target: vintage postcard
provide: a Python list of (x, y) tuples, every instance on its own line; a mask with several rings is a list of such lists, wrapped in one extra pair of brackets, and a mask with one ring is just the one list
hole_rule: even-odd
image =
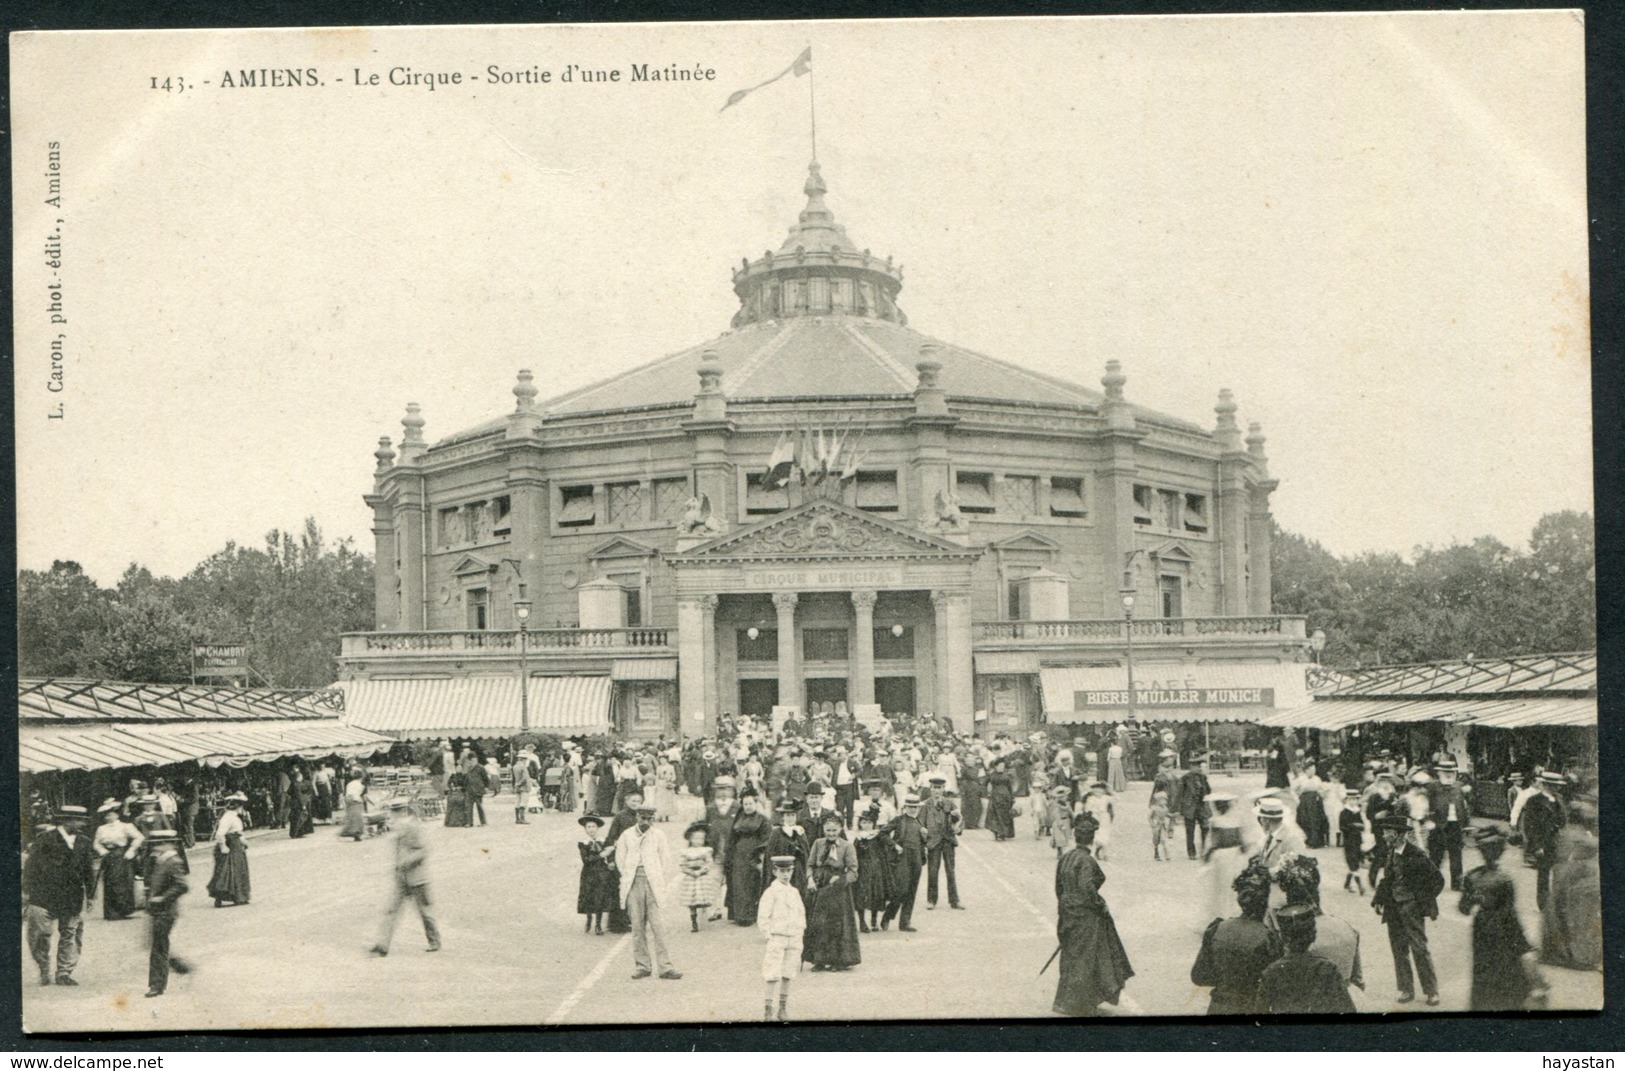
[(23, 1025), (35, 1032), (1270, 1015), (1597, 1009), (1602, 1002), (1583, 17), (1540, 12), (15, 33), (12, 53), (23, 906)]

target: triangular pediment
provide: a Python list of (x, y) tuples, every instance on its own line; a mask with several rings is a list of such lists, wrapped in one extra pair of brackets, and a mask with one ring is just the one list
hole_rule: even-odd
[(1061, 551), (1061, 545), (1054, 540), (1030, 530), (1026, 530), (1005, 538), (990, 543), (989, 547), (1004, 551), (1027, 551), (1053, 553)]
[(477, 555), (468, 554), (462, 557), (452, 571), (454, 576), (461, 577), (480, 574), (488, 574), (494, 572), (497, 567), (496, 564)]
[(923, 532), (919, 532), (838, 503), (818, 500), (795, 508), (746, 529), (718, 537), (679, 556), (667, 558), (674, 563), (744, 559), (763, 560), (941, 558), (967, 559), (977, 557), (979, 551)]
[(622, 537), (616, 537), (601, 544), (590, 551), (587, 555), (588, 560), (624, 559), (633, 558), (647, 558), (655, 556), (658, 552), (656, 548)]
[(1188, 549), (1178, 542), (1171, 541), (1152, 548), (1149, 552), (1151, 557), (1164, 561), (1178, 561), (1190, 563), (1195, 563), (1197, 559)]

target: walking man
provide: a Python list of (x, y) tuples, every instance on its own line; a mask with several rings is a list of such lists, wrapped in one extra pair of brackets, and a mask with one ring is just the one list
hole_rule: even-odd
[[(1184, 773), (1178, 784), (1178, 800), (1177, 811), (1183, 817), (1188, 858), (1194, 861), (1206, 853), (1210, 812), (1206, 798), (1212, 790), (1207, 774), (1208, 757), (1203, 753), (1194, 758), (1191, 769)], [(1201, 846), (1199, 852), (1195, 833), (1199, 826), (1201, 833)]]
[(1527, 851), (1532, 855), (1537, 873), (1537, 906), (1544, 911), (1550, 894), (1552, 870), (1557, 861), (1558, 833), (1566, 823), (1565, 807), (1557, 794), (1566, 782), (1562, 774), (1543, 770), (1537, 781), (1539, 791), (1526, 802), (1521, 816)]
[(1425, 928), (1426, 920), (1438, 918), (1437, 898), (1445, 882), (1440, 872), (1411, 839), (1411, 822), (1404, 814), (1393, 814), (1379, 820), (1384, 840), (1381, 874), (1372, 903), (1388, 929), (1389, 941), (1394, 959), (1398, 1003), (1408, 1003), (1416, 998), (1411, 964), (1414, 959), (1416, 980), (1420, 981), (1428, 1005), (1437, 1006), (1440, 1001), (1437, 981), (1428, 946)]
[(80, 956), (85, 906), (93, 898), (95, 882), (92, 839), (84, 833), (88, 815), (84, 806), (64, 805), (57, 810), (55, 827), (41, 834), (32, 844), (23, 869), (22, 886), (30, 952), (40, 972), (40, 985), (51, 985), (53, 978), (50, 953), (53, 927), (58, 937), (54, 979), (57, 985), (78, 985), (71, 976)]
[(921, 801), (917, 795), (910, 793), (903, 800), (903, 812), (886, 827), (885, 832), (901, 850), (902, 872), (903, 879), (888, 905), (882, 919), (882, 929), (886, 928), (892, 919), (901, 913), (899, 928), (900, 932), (915, 932), (911, 920), (926, 853), (926, 832), (920, 820)]
[(1453, 759), (1443, 758), (1435, 766), (1437, 782), (1430, 799), (1430, 817), (1434, 828), (1428, 840), (1428, 856), (1437, 869), (1448, 853), (1450, 875), (1450, 888), (1454, 891), (1461, 891), (1463, 875), (1462, 853), (1464, 833), (1469, 821), (1469, 813), (1465, 787), (1457, 783), (1457, 764)]
[(427, 951), (434, 952), (441, 948), (439, 931), (431, 910), (431, 901), (427, 882), (426, 861), (427, 851), (421, 823), (408, 798), (398, 797), (389, 802), (390, 822), (394, 843), (391, 898), (382, 923), (378, 940), (370, 950), (377, 956), (387, 956), (401, 907), (410, 899), (419, 913), (428, 943)]
[(150, 917), (149, 987), (145, 995), (149, 998), (161, 996), (166, 990), (171, 969), (178, 974), (190, 974), (191, 966), (171, 952), (171, 933), (178, 919), (180, 898), (188, 891), (187, 873), (177, 849), (179, 837), (174, 831), (160, 829), (152, 832), (147, 838), (155, 857), (152, 869), (147, 909)]
[(945, 867), (949, 902), (952, 909), (962, 909), (956, 884), (956, 852), (958, 836), (963, 827), (961, 817), (945, 790), (945, 778), (939, 776), (931, 779), (931, 797), (922, 808), (922, 824), (925, 830), (928, 874), (927, 887), (927, 909), (935, 909), (938, 899), (938, 870)]
[[(615, 863), (619, 875), (621, 903), (629, 915), (634, 938), (635, 980), (650, 976), (657, 962), (661, 979), (677, 980), (683, 975), (674, 968), (667, 952), (660, 898), (668, 888), (676, 872), (672, 852), (664, 833), (653, 826), (656, 809), (653, 805), (640, 803), (636, 808), (637, 824), (621, 833), (615, 845)], [(650, 936), (654, 946), (653, 961), (650, 952)]]

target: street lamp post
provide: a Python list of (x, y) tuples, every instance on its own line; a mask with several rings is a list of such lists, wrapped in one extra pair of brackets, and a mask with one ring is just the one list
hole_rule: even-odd
[(527, 666), (528, 644), (528, 620), (532, 603), (526, 598), (525, 583), (520, 583), (519, 588), (519, 597), (514, 600), (513, 607), (519, 630), (519, 668), (521, 691), (521, 733), (529, 733), (530, 727), (528, 700), (528, 670)]
[(1128, 718), (1130, 722), (1136, 721), (1135, 689), (1132, 638), (1133, 628), (1133, 610), (1135, 602), (1135, 593), (1133, 588), (1126, 584), (1121, 593), (1125, 624), (1125, 644), (1127, 679), (1127, 694)]

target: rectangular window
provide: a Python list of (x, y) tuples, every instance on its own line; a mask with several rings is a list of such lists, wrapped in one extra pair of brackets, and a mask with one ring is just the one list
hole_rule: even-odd
[(1083, 517), (1087, 515), (1082, 477), (1053, 477), (1050, 482), (1050, 515), (1057, 517)]
[(463, 528), (459, 509), (455, 507), (439, 509), (438, 514), (439, 536), (439, 545), (443, 548), (451, 546), (462, 542)]
[(1180, 526), (1182, 495), (1176, 491), (1159, 490), (1157, 494), (1157, 500), (1155, 506), (1154, 523), (1159, 527), (1176, 530)]
[(737, 632), (737, 659), (742, 662), (776, 662), (778, 655), (777, 647), (778, 639), (777, 629), (758, 629), (756, 637), (752, 639), (748, 629), (742, 629)]
[(810, 287), (810, 306), (815, 311), (828, 311), (830, 307), (830, 290), (828, 278), (822, 277), (814, 277), (809, 281)]
[(624, 592), (625, 599), (624, 612), (624, 618), (625, 626), (629, 628), (641, 627), (643, 623), (641, 608), (641, 590), (637, 588), (626, 588)]
[(643, 502), (641, 485), (635, 482), (607, 484), (607, 501), (609, 524), (641, 523), (643, 519)]
[(766, 473), (758, 472), (747, 475), (746, 498), (746, 515), (771, 515), (785, 510), (789, 504), (789, 493), (788, 486), (770, 490), (765, 485), (767, 477)]
[(470, 589), (465, 596), (467, 612), (467, 627), (472, 630), (485, 630), (489, 627), (488, 620), (488, 593), (485, 588)]
[(809, 661), (845, 661), (848, 657), (848, 634), (846, 629), (804, 629), (802, 634), (803, 638), (803, 657)]
[(685, 477), (656, 479), (652, 483), (656, 519), (674, 524), (681, 519), (686, 509), (686, 504), (689, 497), (689, 482)]
[(1154, 495), (1153, 489), (1147, 485), (1135, 484), (1133, 488), (1134, 514), (1134, 523), (1148, 525), (1152, 523)]
[(1006, 620), (1022, 620), (1026, 616), (1024, 612), (1025, 607), (1023, 598), (1024, 584), (1023, 580), (1012, 580), (1007, 583), (1007, 595)]
[(1177, 618), (1182, 617), (1182, 586), (1181, 579), (1177, 576), (1161, 576), (1160, 581), (1160, 591), (1161, 613), (1164, 618)]
[(897, 473), (893, 471), (872, 472), (860, 471), (856, 476), (855, 503), (858, 508), (874, 512), (897, 512), (899, 508)]
[(596, 509), (593, 486), (585, 486), (565, 487), (561, 489), (561, 507), (558, 523), (560, 527), (581, 527), (592, 526), (596, 520)]
[(875, 628), (874, 633), (874, 658), (879, 661), (890, 660), (912, 660), (915, 654), (914, 643), (914, 631), (911, 627), (899, 626), (899, 632), (894, 634), (893, 627)]
[(1208, 531), (1209, 526), (1207, 500), (1207, 496), (1196, 494), (1184, 494), (1184, 529), (1191, 532), (1204, 533)]
[(992, 477), (990, 473), (958, 472), (956, 476), (956, 492), (961, 513), (992, 514), (995, 510), (992, 494)]
[(511, 496), (497, 496), (492, 502), (493, 520), (493, 534), (497, 536), (508, 536), (511, 532)]
[(1038, 482), (1036, 477), (1026, 476), (1006, 475), (1002, 482), (999, 511), (1018, 516), (1030, 516), (1037, 513), (1037, 498)]

